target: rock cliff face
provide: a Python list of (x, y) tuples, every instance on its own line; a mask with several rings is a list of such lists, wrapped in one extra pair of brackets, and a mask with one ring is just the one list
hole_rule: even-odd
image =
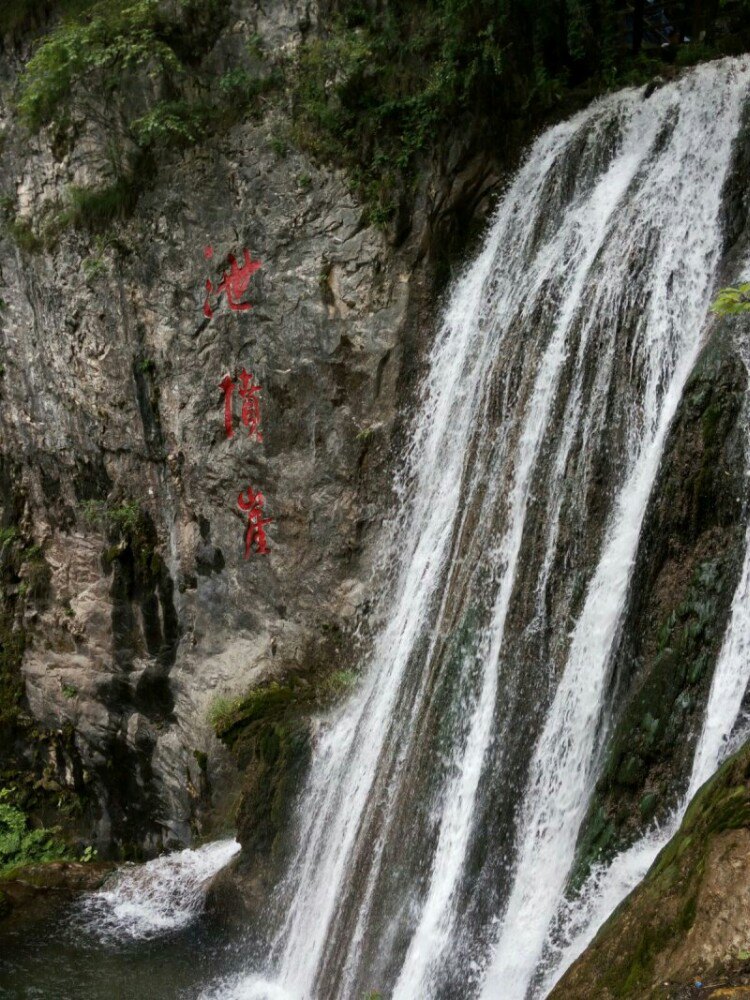
[[(420, 199), (412, 237), (398, 249), (370, 224), (342, 171), (324, 168), (279, 138), (286, 126), (283, 96), (262, 103), (254, 114), (186, 150), (164, 151), (152, 176), (144, 177), (135, 211), (97, 235), (83, 227), (66, 229), (41, 246), (36, 222), (77, 186), (105, 182), (95, 163), (102, 135), (59, 138), (56, 122), (32, 136), (18, 123), (13, 104), (28, 42), (7, 40), (0, 104), (3, 137), (0, 177), (6, 221), (1, 246), (2, 402), (0, 452), (2, 476), (4, 779), (30, 782), (74, 803), (79, 825), (104, 853), (182, 843), (224, 821), (235, 782), (234, 767), (208, 722), (212, 706), (274, 675), (304, 674), (311, 664), (345, 665), (349, 633), (367, 599), (368, 572), (386, 524), (393, 433), (405, 404), (429, 312), (424, 306), (430, 266), (423, 242), (437, 202), (448, 192), (448, 215), (461, 201), (460, 188), (477, 198), (477, 172)], [(316, 12), (298, 3), (239, 4), (209, 50), (219, 73), (239, 45), (251, 39), (269, 54), (292, 51)], [(235, 313), (222, 301), (211, 320), (202, 314), (205, 280), (218, 281), (230, 255), (246, 248), (263, 263), (247, 290), (253, 309)], [(221, 380), (245, 366), (262, 387), (262, 444), (249, 438), (235, 407), (235, 435), (225, 437)], [(237, 494), (251, 486), (265, 495), (270, 553), (243, 558), (246, 520), (237, 507)], [(458, 155), (450, 176), (464, 167)]]
[[(112, 177), (111, 133), (89, 109), (57, 118), (35, 135), (21, 125), (16, 109), (20, 75), (33, 49), (33, 38), (6, 36), (0, 79), (1, 308), (0, 571), (2, 578), (0, 719), (3, 781), (33, 791), (33, 809), (49, 821), (60, 819), (104, 853), (155, 851), (231, 823), (238, 780), (235, 761), (215, 736), (209, 717), (262, 681), (300, 676), (304, 685), (348, 663), (349, 635), (367, 603), (367, 582), (392, 501), (390, 471), (433, 310), (436, 277), (485, 213), (498, 168), (460, 136), (424, 170), (408, 209), (387, 232), (373, 225), (347, 174), (303, 153), (290, 133), (289, 92), (274, 76), (318, 22), (316, 6), (292, 1), (260, 5), (248, 1), (219, 9), (210, 25), (186, 3), (159, 6), (197, 50), (203, 77), (241, 74), (261, 96), (245, 114), (231, 111), (232, 91), (212, 93), (221, 125), (176, 150), (167, 146), (140, 156), (124, 143), (130, 170), (123, 194)], [(235, 392), (235, 436), (227, 440), (220, 381), (245, 367), (262, 387), (262, 444), (246, 436)], [(241, 259), (244, 248), (263, 264), (249, 282), (250, 311), (234, 312), (222, 301), (210, 321), (203, 313), (206, 279), (216, 286), (232, 252)], [(250, 486), (264, 493), (271, 554), (243, 558), (246, 519), (237, 508), (237, 495)], [(124, 210), (102, 221), (93, 210), (60, 227), (61, 207), (89, 191), (121, 194)], [(122, 93), (116, 113), (143, 111), (157, 85), (148, 75)]]

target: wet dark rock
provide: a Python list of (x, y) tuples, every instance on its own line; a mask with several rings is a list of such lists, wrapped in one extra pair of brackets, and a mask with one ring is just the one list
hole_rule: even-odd
[(592, 861), (607, 857), (631, 841), (654, 819), (665, 819), (685, 789), (712, 675), (741, 567), (747, 512), (744, 505), (745, 449), (743, 403), (747, 377), (744, 365), (736, 353), (734, 336), (719, 324), (690, 378), (667, 443), (664, 458), (643, 527), (627, 615), (615, 661), (616, 708), (603, 767), (579, 845), (579, 862), (573, 881), (583, 877)]
[(108, 862), (85, 862), (56, 861), (30, 865), (13, 870), (0, 880), (0, 946), (4, 934), (16, 935), (20, 932), (33, 932), (34, 922), (45, 920), (50, 914), (82, 892), (89, 892), (99, 888), (115, 865)]

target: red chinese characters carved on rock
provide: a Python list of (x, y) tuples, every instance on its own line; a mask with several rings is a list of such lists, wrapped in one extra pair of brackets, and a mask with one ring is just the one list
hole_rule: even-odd
[[(239, 380), (240, 384), (239, 395), (242, 401), (241, 421), (248, 430), (248, 436), (254, 437), (259, 443), (263, 441), (263, 435), (260, 427), (261, 417), (259, 393), (263, 387), (254, 383), (254, 377), (252, 373), (248, 373), (243, 367)], [(226, 438), (234, 437), (233, 422), (233, 394), (236, 387), (235, 382), (228, 373), (218, 385), (224, 393), (224, 419)]]
[(261, 492), (256, 493), (249, 487), (238, 496), (238, 508), (248, 513), (248, 523), (245, 536), (245, 551), (244, 558), (248, 559), (255, 544), (255, 551), (259, 554), (268, 554), (268, 550), (265, 529), (265, 525), (272, 523), (273, 518), (263, 518), (263, 509), (265, 498)]
[[(220, 281), (216, 287), (210, 279), (206, 280), (205, 288), (207, 292), (203, 308), (204, 315), (209, 319), (215, 314), (210, 302), (210, 297), (212, 293), (218, 297), (225, 292), (230, 309), (234, 311), (246, 311), (252, 308), (252, 303), (241, 300), (248, 288), (251, 276), (261, 267), (261, 261), (253, 261), (248, 250), (244, 248), (243, 253), (244, 262), (241, 266), (233, 254), (228, 255), (229, 273), (224, 270)], [(209, 260), (213, 255), (213, 247), (207, 246), (204, 250), (204, 256)]]

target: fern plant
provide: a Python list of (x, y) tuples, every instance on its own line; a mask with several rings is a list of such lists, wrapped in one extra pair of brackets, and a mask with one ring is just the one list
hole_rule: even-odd
[(55, 828), (30, 828), (25, 814), (12, 801), (13, 795), (10, 789), (4, 787), (0, 792), (0, 876), (14, 868), (27, 864), (68, 859), (70, 855), (67, 845), (59, 839), (59, 830)]

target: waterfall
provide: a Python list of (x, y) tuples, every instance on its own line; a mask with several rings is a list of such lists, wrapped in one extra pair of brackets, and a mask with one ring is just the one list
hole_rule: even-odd
[(142, 940), (179, 930), (191, 923), (203, 908), (206, 884), (241, 848), (235, 840), (222, 840), (160, 857), (141, 865), (125, 865), (112, 874), (98, 891), (83, 896), (71, 918), (76, 934), (89, 934), (103, 942), (120, 943), (125, 940)]
[[(663, 831), (593, 876), (577, 912), (567, 913), (571, 945), (564, 954), (551, 948), (550, 932), (567, 906), (565, 888), (607, 734), (612, 652), (619, 634), (641, 528), (669, 428), (702, 343), (721, 248), (720, 199), (750, 80), (744, 61), (726, 60), (697, 68), (645, 99), (638, 89), (614, 94), (539, 137), (501, 201), (481, 252), (457, 282), (436, 339), (403, 470), (397, 481), (398, 511), (388, 523), (387, 570), (377, 608), (378, 629), (358, 693), (321, 731), (299, 815), (298, 848), (276, 902), (280, 916), (267, 967), (223, 984), (206, 996), (338, 1000), (377, 990), (398, 1000), (456, 996), (516, 1000), (543, 995), (594, 926), (627, 890)], [(750, 569), (746, 565), (721, 659), (738, 693), (711, 695), (705, 731), (725, 736), (735, 722), (746, 680), (741, 670)], [(715, 750), (706, 749), (706, 768), (715, 764)]]
[[(743, 567), (733, 597), (728, 625), (714, 671), (701, 732), (694, 753), (693, 764), (686, 791), (666, 822), (647, 831), (642, 837), (607, 864), (595, 866), (575, 899), (561, 902), (557, 916), (558, 934), (561, 940), (550, 959), (541, 992), (542, 997), (583, 951), (602, 924), (625, 897), (643, 878), (659, 853), (676, 833), (693, 797), (724, 760), (742, 745), (750, 734), (750, 722), (743, 710), (743, 702), (749, 693), (750, 675), (750, 524), (745, 535)], [(744, 350), (744, 362), (750, 376), (750, 360)]]

